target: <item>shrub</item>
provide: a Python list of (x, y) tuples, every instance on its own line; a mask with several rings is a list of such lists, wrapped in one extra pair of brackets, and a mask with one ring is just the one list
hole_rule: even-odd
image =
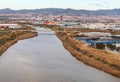
[(120, 51), (120, 47), (117, 47), (116, 49), (119, 53)]
[(101, 43), (96, 43), (96, 48), (99, 49), (105, 49), (105, 44)]
[(107, 47), (111, 50), (115, 50), (116, 48), (116, 46), (112, 44), (107, 44)]
[(6, 44), (5, 43), (5, 39), (2, 38), (0, 41), (0, 45)]

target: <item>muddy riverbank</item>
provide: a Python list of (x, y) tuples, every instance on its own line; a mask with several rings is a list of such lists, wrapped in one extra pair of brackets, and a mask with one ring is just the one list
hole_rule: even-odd
[[(36, 27), (38, 34), (36, 37), (22, 40), (19, 41), (13, 45), (9, 47), (10, 48), (6, 50), (0, 58), (0, 82), (120, 82), (120, 78), (115, 77), (96, 69), (89, 66), (77, 60), (73, 57), (71, 55), (63, 46), (62, 42), (58, 39), (53, 31), (50, 32), (50, 31), (51, 30), (38, 27)], [(44, 34), (43, 32), (44, 29)]]
[(23, 33), (23, 34), (18, 36), (14, 39), (7, 42), (3, 45), (0, 47), (0, 54), (1, 56), (3, 52), (4, 53), (9, 47), (17, 42), (17, 41), (25, 39), (30, 38), (37, 36), (37, 32), (30, 32), (28, 33)]
[(89, 47), (84, 44), (83, 42), (75, 40), (76, 39), (71, 38), (69, 34), (64, 32), (57, 32), (56, 34), (62, 42), (65, 48), (77, 59), (83, 62), (84, 63), (94, 67), (98, 69), (113, 75), (119, 77), (120, 77), (120, 56), (118, 55), (113, 54), (105, 51), (92, 48)]

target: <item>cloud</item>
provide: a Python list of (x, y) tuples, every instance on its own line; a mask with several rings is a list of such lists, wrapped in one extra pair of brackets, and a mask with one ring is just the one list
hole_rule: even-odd
[[(98, 1), (100, 2), (95, 2), (89, 3), (87, 4), (93, 8), (106, 9), (108, 9), (108, 3), (106, 2), (102, 2)], [(95, 1), (96, 0), (94, 0), (94, 1)]]
[(102, 7), (103, 5), (104, 4), (98, 3), (94, 3), (91, 5)]

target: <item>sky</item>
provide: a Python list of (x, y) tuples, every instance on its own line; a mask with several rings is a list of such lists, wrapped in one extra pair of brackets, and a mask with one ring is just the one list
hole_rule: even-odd
[(7, 8), (16, 9), (14, 10), (23, 9), (33, 9), (48, 8), (64, 8), (64, 9), (68, 8), (77, 9), (77, 10), (79, 9), (94, 10), (105, 9), (109, 9), (120, 8), (120, 0), (0, 0), (0, 9)]

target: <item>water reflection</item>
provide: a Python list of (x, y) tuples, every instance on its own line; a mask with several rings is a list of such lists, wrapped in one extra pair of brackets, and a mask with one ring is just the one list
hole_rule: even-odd
[(55, 36), (57, 35), (49, 35), (49, 33), (55, 34), (51, 30), (51, 32), (49, 31), (48, 35), (40, 34), (42, 32), (39, 30), (46, 30), (48, 29), (38, 28), (39, 36), (35, 37), (36, 38), (27, 39), (20, 41), (14, 45), (12, 46), (1, 56), (0, 61), (0, 82), (120, 82), (120, 79), (112, 76), (103, 72), (88, 66), (78, 61), (73, 57), (70, 54), (63, 46), (59, 39)]

